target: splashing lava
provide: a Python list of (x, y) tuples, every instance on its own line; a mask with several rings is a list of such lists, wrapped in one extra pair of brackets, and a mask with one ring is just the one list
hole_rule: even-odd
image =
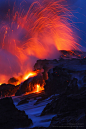
[(15, 76), (15, 77), (25, 74), (28, 70), (28, 72), (32, 70), (33, 65), (37, 59), (49, 59), (58, 58), (59, 56), (59, 50), (66, 50), (77, 49), (78, 45), (75, 40), (73, 31), (71, 25), (70, 18), (72, 14), (68, 9), (67, 5), (66, 4), (66, 0), (39, 0), (34, 2), (28, 8), (28, 9), (23, 6), (25, 1), (20, 3), (19, 7), (17, 8), (15, 2), (14, 4), (12, 12), (11, 12), (9, 8), (7, 14), (5, 17), (0, 23), (0, 50), (0, 83), (6, 82), (4, 83), (6, 83), (9, 78)]

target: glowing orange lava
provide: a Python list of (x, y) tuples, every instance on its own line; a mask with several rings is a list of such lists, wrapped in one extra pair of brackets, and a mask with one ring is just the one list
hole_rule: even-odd
[(41, 87), (40, 84), (35, 85), (37, 86), (37, 88), (36, 92), (40, 92), (40, 91), (44, 90), (44, 87)]
[(29, 79), (28, 78), (36, 76), (38, 74), (35, 72), (31, 72), (27, 74), (22, 78), (25, 80)]
[[(2, 78), (0, 75), (0, 83), (6, 82), (4, 83), (7, 83), (8, 78), (15, 77), (19, 79), (19, 80), (18, 84), (27, 79), (31, 77), (38, 75), (34, 72), (27, 73), (27, 71), (32, 71), (34, 65), (37, 59), (54, 59), (59, 57), (59, 50), (67, 50), (78, 49), (79, 44), (76, 41), (74, 32), (71, 27), (72, 25), (70, 21), (71, 21), (72, 14), (68, 9), (66, 4), (66, 0), (40, 0), (33, 2), (27, 10), (23, 5), (26, 2), (26, 6), (27, 4), (26, 0), (20, 3), (19, 8), (16, 8), (16, 1), (15, 3), (12, 12), (8, 8), (8, 12), (5, 18), (6, 22), (4, 19), (1, 23), (0, 30), (1, 38), (0, 36), (1, 48), (3, 52), (3, 53), (8, 52), (10, 52), (5, 54), (7, 58), (6, 57), (5, 64), (3, 58), (2, 57), (0, 68), (0, 73), (3, 68), (4, 70), (4, 74)], [(39, 83), (37, 86), (37, 91), (39, 91)], [(15, 56), (15, 60), (11, 62), (11, 61)], [(11, 54), (13, 58), (9, 59)], [(15, 66), (12, 68), (13, 64)], [(23, 76), (21, 78), (20, 74), (21, 75)], [(16, 64), (13, 63), (16, 62)], [(3, 66), (4, 63), (5, 65)]]
[(26, 73), (21, 77), (22, 76), (15, 78), (19, 80), (18, 81), (13, 83), (9, 83), (14, 85), (16, 85), (14, 86), (21, 84), (21, 82), (25, 81), (26, 80), (31, 77), (37, 76), (37, 75), (39, 71), (34, 71)]

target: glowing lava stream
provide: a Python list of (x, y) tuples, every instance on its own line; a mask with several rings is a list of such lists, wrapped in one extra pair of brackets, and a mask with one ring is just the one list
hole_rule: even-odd
[(25, 80), (26, 80), (30, 77), (33, 77), (37, 75), (37, 73), (35, 72), (31, 72), (27, 74), (22, 78)]
[[(79, 44), (76, 41), (75, 34), (72, 28), (71, 19), (72, 14), (68, 9), (66, 4), (66, 0), (40, 0), (33, 2), (30, 7), (26, 9), (28, 3), (26, 1), (22, 1), (20, 4), (18, 8), (16, 8), (16, 1), (15, 3), (12, 11), (9, 9), (7, 14), (5, 18), (4, 17), (2, 21), (0, 27), (0, 35), (1, 33), (0, 42), (0, 76), (2, 76), (3, 74), (4, 79), (0, 77), (0, 83), (7, 83), (8, 79), (13, 77), (18, 78), (19, 76), (19, 80), (18, 84), (22, 82), (21, 81), (20, 75), (26, 75), (23, 77), (23, 81), (29, 78), (29, 77), (36, 76), (36, 73), (32, 72), (28, 74), (24, 74), (28, 71), (32, 71), (33, 67), (36, 62), (37, 59), (56, 59), (60, 56), (59, 50), (67, 50), (78, 49)], [(26, 2), (26, 7), (24, 6), (25, 4)]]
[(40, 84), (39, 86), (37, 83), (37, 93), (39, 90)]
[[(41, 88), (40, 84), (36, 84), (35, 87), (35, 91), (30, 92), (32, 93), (39, 92), (43, 90), (44, 90), (44, 89), (43, 85)], [(24, 80), (27, 80), (28, 78), (36, 76), (38, 74), (35, 72), (30, 72), (30, 73), (24, 76)], [(27, 92), (27, 94), (28, 94), (28, 93)]]
[[(39, 70), (35, 71), (34, 71), (26, 73), (23, 77), (17, 77), (16, 79), (18, 80), (17, 85), (21, 84), (21, 82), (22, 82), (30, 78), (30, 77), (34, 77), (37, 76), (37, 75), (39, 71)], [(10, 82), (10, 84), (11, 84), (11, 83)], [(15, 86), (15, 83), (14, 84)]]
[(40, 91), (44, 90), (44, 87), (41, 87), (40, 84), (37, 84), (37, 88), (36, 92), (40, 92)]

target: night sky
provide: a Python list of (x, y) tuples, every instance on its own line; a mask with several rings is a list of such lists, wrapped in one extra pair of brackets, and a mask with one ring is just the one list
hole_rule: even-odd
[[(73, 22), (74, 20), (76, 27), (80, 30), (77, 30), (78, 36), (82, 39), (79, 39), (79, 43), (83, 46), (82, 49), (82, 50), (86, 51), (86, 0), (76, 0), (76, 2), (70, 6), (75, 10), (73, 12), (75, 13), (73, 13), (75, 17), (76, 15), (76, 18), (73, 18)], [(79, 13), (76, 13), (77, 12)]]

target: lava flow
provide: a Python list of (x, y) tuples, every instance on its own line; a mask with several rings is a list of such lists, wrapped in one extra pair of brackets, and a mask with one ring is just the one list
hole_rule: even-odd
[[(53, 59), (58, 58), (60, 54), (59, 50), (67, 50), (78, 49), (79, 44), (77, 43), (75, 38), (74, 35), (75, 35), (72, 29), (71, 20), (72, 13), (68, 10), (68, 8), (66, 4), (66, 0), (42, 0), (44, 1), (39, 0), (34, 2), (29, 6), (27, 1), (22, 1), (18, 7), (17, 6), (15, 1), (13, 8), (13, 9), (8, 8), (8, 11), (0, 23), (0, 61), (1, 59), (0, 66), (0, 84), (8, 82), (9, 78), (16, 77), (13, 79), (17, 80), (16, 85), (20, 84), (23, 81), (28, 79), (30, 77), (35, 76), (38, 74), (35, 72), (30, 72), (33, 70), (33, 66), (35, 63), (37, 59)], [(37, 86), (37, 91), (41, 90), (41, 89), (38, 83)], [(29, 71), (28, 73), (26, 72)]]
[(25, 75), (17, 77), (18, 78), (14, 78), (14, 77), (9, 79), (8, 82), (8, 84), (12, 84), (16, 86), (17, 85), (22, 84), (20, 83), (26, 80), (31, 77), (33, 77), (37, 75), (38, 71), (35, 71), (31, 72), (25, 73)]
[(29, 78), (29, 77), (33, 77), (37, 75), (37, 73), (35, 72), (31, 72), (27, 74), (26, 74), (23, 79), (25, 80)]
[(41, 87), (40, 84), (37, 84), (37, 92), (39, 92), (45, 89), (43, 88), (45, 87)]

